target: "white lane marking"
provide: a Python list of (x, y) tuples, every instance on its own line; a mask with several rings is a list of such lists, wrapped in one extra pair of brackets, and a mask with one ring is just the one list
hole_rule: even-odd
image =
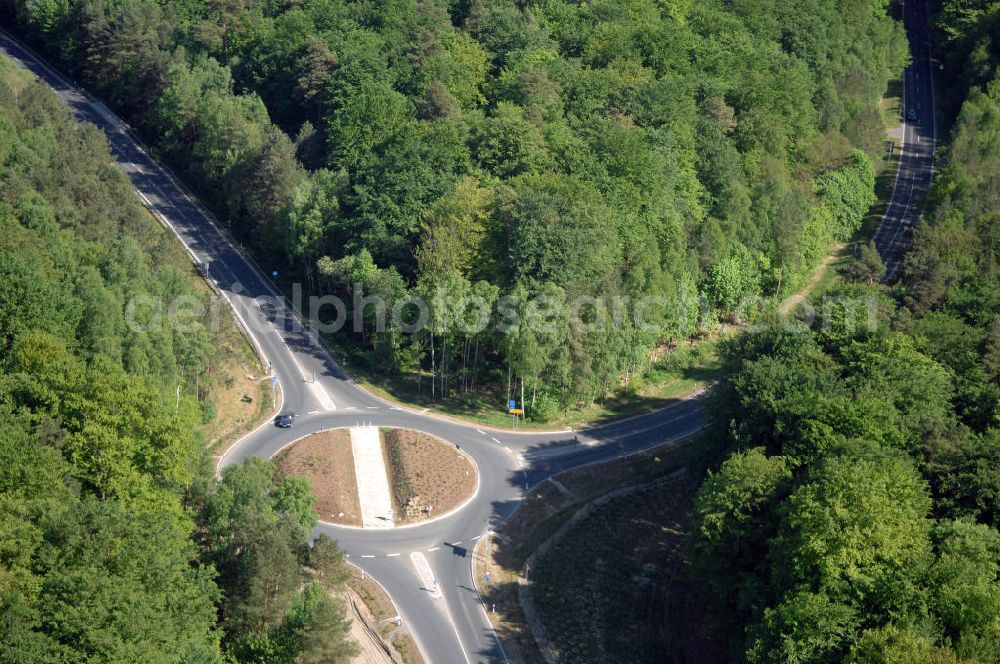
[(391, 554), (386, 554), (386, 557), (396, 557), (400, 556), (400, 553), (389, 553)]
[(355, 410), (358, 408), (355, 406), (350, 406), (345, 408), (347, 410)]
[[(80, 92), (63, 77), (44, 63), (36, 60), (35, 63), (63, 87), (57, 92), (64, 101), (77, 99), (84, 101), (104, 119), (115, 130), (124, 134), (131, 128), (111, 112), (106, 106), (95, 99), (85, 91)], [(211, 218), (199, 204), (195, 203), (185, 190), (177, 183), (176, 179), (157, 162), (152, 161), (152, 165), (157, 174), (164, 176), (178, 191), (183, 197), (208, 223), (225, 241), (232, 251), (236, 251), (229, 238), (219, 232)], [(150, 211), (164, 219), (168, 226), (181, 241), (187, 251), (194, 259), (195, 265), (200, 264), (193, 251), (181, 237), (177, 229), (156, 206), (152, 205), (146, 196), (134, 186), (136, 190)], [(316, 385), (312, 389), (326, 410), (334, 410), (335, 406), (329, 396), (320, 386)], [(159, 197), (165, 201), (172, 200), (165, 196), (157, 183), (150, 181), (151, 186), (159, 193)], [(141, 145), (133, 139), (130, 144), (142, 154), (146, 154)], [(196, 239), (204, 243), (204, 239), (197, 230), (197, 223), (193, 226)], [(147, 174), (142, 168), (129, 161), (128, 163), (140, 173)], [(245, 264), (251, 265), (242, 252), (236, 252)], [(232, 305), (230, 298), (225, 296), (239, 319), (240, 315)], [(273, 291), (267, 280), (262, 280), (265, 285)], [(249, 337), (257, 344), (245, 325)], [(170, 204), (177, 210), (176, 204)], [(263, 360), (265, 354), (260, 353)]]
[(462, 542), (462, 540), (459, 540), (451, 543), (456, 546), (461, 544)]
[(375, 406), (366, 406), (366, 409), (378, 409), (381, 407)]
[(480, 535), (476, 535), (478, 536), (474, 536), (470, 539), (474, 541), (479, 539), (482, 536)]
[[(323, 410), (336, 410), (336, 406), (322, 385), (317, 381), (312, 380), (312, 375), (306, 373), (303, 369), (295, 353), (289, 350), (288, 354), (298, 370), (303, 382), (306, 382), (315, 397)], [(277, 328), (273, 328), (280, 338), (285, 341)], [(287, 343), (284, 347), (288, 348)]]
[(499, 440), (497, 438), (493, 437), (492, 436), (492, 441), (499, 445), (501, 444)]
[(505, 451), (509, 452), (507, 453), (512, 453), (512, 452), (511, 448), (507, 446), (503, 446)]
[(485, 435), (485, 433), (484, 431), (480, 429), (476, 429), (477, 432), (482, 435)]
[(370, 554), (368, 555), (363, 555), (360, 557), (365, 558), (374, 558), (375, 556)]
[(426, 551), (431, 552), (436, 551), (440, 549), (440, 547), (433, 547), (431, 548), (430, 548)]
[(311, 410), (313, 411), (308, 411), (307, 414), (315, 414), (321, 411), (315, 410)]
[(414, 552), (410, 553), (410, 558), (425, 589), (429, 592), (431, 597), (435, 599), (440, 599), (442, 595), (440, 584), (434, 574), (425, 556), (420, 552)]

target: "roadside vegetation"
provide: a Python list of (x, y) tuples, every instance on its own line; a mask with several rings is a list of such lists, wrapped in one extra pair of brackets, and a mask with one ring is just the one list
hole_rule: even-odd
[[(561, 618), (553, 618), (540, 610), (537, 617), (528, 618), (521, 603), (522, 585), (536, 580), (538, 567), (525, 569), (529, 557), (565, 525), (575, 513), (614, 490), (663, 481), (691, 464), (698, 466), (697, 453), (699, 448), (696, 437), (690, 445), (672, 444), (621, 459), (566, 471), (532, 489), (512, 517), (496, 528), (496, 535), (479, 541), (474, 553), (474, 574), (477, 588), (489, 612), (489, 617), (511, 660), (532, 663), (544, 661), (531, 630), (530, 620), (558, 620), (580, 624), (589, 620), (587, 635), (565, 633), (556, 645), (566, 645), (571, 640), (614, 638), (595, 612), (623, 610), (622, 601), (629, 591), (613, 597), (609, 587), (583, 601), (582, 596), (599, 581), (606, 570), (599, 554), (604, 548), (622, 548), (617, 554), (625, 569), (630, 548), (618, 537), (630, 528), (625, 522), (581, 538), (579, 532), (569, 531), (564, 540), (573, 550), (566, 559), (575, 562), (565, 572), (575, 574), (575, 584), (557, 592), (552, 584), (548, 586), (566, 614)], [(684, 486), (686, 490), (672, 493), (671, 506), (664, 512), (675, 526), (681, 525), (693, 502), (694, 488), (689, 481), (682, 478), (674, 487)], [(660, 640), (660, 646), (681, 648), (681, 641), (698, 642), (704, 609), (689, 612), (685, 619), (686, 634), (683, 638)], [(663, 576), (686, 565), (682, 551), (656, 557), (653, 572)], [(635, 615), (637, 629), (644, 625), (654, 631), (661, 629), (652, 616)], [(550, 570), (564, 564), (563, 558), (550, 552), (542, 560), (550, 556)], [(651, 538), (658, 539), (666, 525), (665, 521), (652, 527), (660, 534), (650, 534)], [(678, 589), (686, 587), (686, 579), (682, 575), (674, 577)], [(690, 608), (699, 606), (697, 593), (692, 590)], [(634, 519), (653, 518), (651, 514), (632, 514), (626, 519)], [(589, 521), (585, 520), (580, 527), (586, 529)]]
[(405, 627), (395, 621), (398, 616), (395, 605), (380, 585), (356, 566), (349, 566), (351, 575), (347, 582), (348, 586), (364, 604), (374, 623), (373, 627), (384, 644), (391, 648), (403, 664), (422, 664), (424, 661), (412, 636), (407, 632)]
[(557, 543), (540, 559), (530, 575), (533, 600), (552, 646), (562, 661), (600, 664), (606, 662), (637, 663), (698, 661), (704, 664), (723, 661), (721, 649), (713, 647), (700, 622), (704, 617), (704, 598), (686, 580), (687, 561), (681, 553), (693, 492), (689, 477), (682, 476), (666, 483), (610, 502), (598, 508)]
[(205, 327), (185, 331), (147, 310), (133, 311), (140, 326), (128, 324), (129, 303), (164, 297), (164, 309), (175, 298), (205, 299), (174, 239), (141, 208), (125, 175), (115, 167), (102, 134), (92, 126), (77, 126), (52, 93), (7, 61), (0, 61), (0, 617), (0, 662), (105, 661), (177, 662), (268, 661), (341, 661), (351, 653), (342, 606), (329, 595), (344, 583), (344, 561), (332, 540), (310, 545), (314, 520), (310, 488), (300, 481), (274, 482), (272, 466), (257, 459), (227, 471), (217, 484), (202, 427), (212, 416), (215, 387), (226, 380), (231, 352), (242, 359), (231, 329), (216, 333)]
[[(886, 0), (743, 2), (595, 2), (487, 0), (374, 3), (322, 0), (295, 3), (66, 0), (61, 3), (2, 0), (0, 16), (126, 117), (268, 268), (316, 293), (333, 293), (349, 302), (345, 330), (331, 339), (357, 367), (392, 377), (384, 387), (410, 386), (420, 397), (460, 413), (497, 408), (515, 397), (533, 421), (603, 414), (603, 402), (632, 409), (638, 384), (661, 396), (646, 377), (662, 349), (734, 319), (744, 303), (794, 292), (835, 242), (851, 237), (870, 203), (885, 136), (878, 100), (907, 58), (905, 37)], [(352, 297), (358, 289), (393, 304), (418, 295), (432, 304), (428, 324), (419, 334), (376, 333), (374, 310), (352, 311)], [(538, 303), (567, 300), (582, 304), (580, 325), (557, 312), (547, 325), (519, 324), (509, 334), (476, 324), (468, 297), (496, 306), (505, 301), (525, 321)], [(654, 329), (635, 323), (635, 313), (644, 310)]]

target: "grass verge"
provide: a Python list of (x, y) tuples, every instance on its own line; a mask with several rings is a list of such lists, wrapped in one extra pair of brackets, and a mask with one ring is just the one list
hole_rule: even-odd
[(367, 368), (361, 354), (346, 345), (335, 345), (338, 357), (357, 383), (381, 399), (408, 407), (458, 419), (471, 423), (499, 429), (536, 430), (549, 430), (584, 427), (589, 424), (649, 412), (700, 390), (716, 378), (721, 367), (717, 350), (718, 338), (682, 342), (657, 349), (650, 369), (644, 376), (634, 378), (629, 385), (598, 401), (572, 407), (545, 421), (535, 421), (530, 418), (531, 405), (529, 396), (529, 418), (513, 420), (505, 411), (506, 396), (482, 391), (477, 395), (430, 398), (430, 375), (424, 371), (401, 374), (376, 373)]
[(177, 267), (181, 272), (186, 274), (197, 296), (205, 302), (207, 315), (204, 325), (211, 337), (212, 349), (205, 372), (182, 389), (196, 394), (202, 406), (203, 422), (198, 431), (209, 449), (214, 452), (228, 444), (266, 419), (273, 408), (273, 400), (269, 382), (263, 380), (264, 371), (250, 343), (236, 323), (232, 310), (225, 303), (215, 306), (210, 299), (219, 296), (193, 266), (182, 244), (171, 231), (163, 227), (156, 217), (146, 209), (147, 228), (138, 230), (150, 234), (149, 243), (155, 247), (163, 262)]

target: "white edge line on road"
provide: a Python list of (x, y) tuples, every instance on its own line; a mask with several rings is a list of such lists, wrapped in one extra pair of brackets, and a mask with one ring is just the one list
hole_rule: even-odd
[[(490, 630), (499, 649), (504, 661), (508, 664), (510, 661), (503, 646), (502, 642), (494, 627), (492, 622), (486, 609), (485, 601), (480, 593), (479, 586), (476, 576), (474, 567), (475, 563), (475, 550), (469, 564), (469, 570), (473, 587), (476, 593), (484, 619)], [(484, 540), (488, 547), (490, 541)]]
[[(403, 621), (408, 623), (408, 619), (404, 616), (402, 611), (385, 586), (374, 576), (369, 573), (368, 578), (375, 582), (381, 589), (389, 599), (397, 616)], [(427, 656), (427, 652), (418, 634), (415, 630), (411, 630), (410, 635), (416, 643), (416, 646), (424, 661), (430, 661)], [(350, 562), (348, 564), (363, 572), (366, 572), (358, 565)]]

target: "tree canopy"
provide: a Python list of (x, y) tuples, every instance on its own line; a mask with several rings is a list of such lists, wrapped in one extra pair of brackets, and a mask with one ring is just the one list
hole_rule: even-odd
[[(214, 365), (220, 332), (210, 325), (176, 326), (157, 309), (179, 301), (206, 304), (182, 248), (140, 206), (124, 174), (114, 167), (105, 140), (93, 126), (77, 126), (53, 94), (23, 71), (0, 60), (0, 662), (139, 661), (143, 662), (344, 661), (353, 653), (342, 604), (329, 595), (345, 581), (344, 560), (331, 540), (317, 542), (318, 561), (311, 562), (312, 492), (302, 481), (275, 482), (271, 465), (259, 459), (231, 472), (216, 486), (204, 441), (198, 433), (208, 401), (204, 378)], [(266, 656), (250, 653), (250, 644), (276, 644)], [(241, 549), (222, 544), (238, 536)]]
[(577, 332), (565, 325), (550, 342), (551, 353), (536, 371), (514, 353), (522, 345), (495, 331), (472, 335), (453, 330), (383, 338), (369, 329), (344, 331), (333, 340), (372, 368), (392, 372), (432, 371), (435, 398), (478, 399), (480, 384), (493, 397), (518, 381), (556, 408), (526, 407), (530, 417), (600, 398), (647, 370), (654, 346), (690, 334), (691, 303), (702, 293), (719, 316), (734, 317), (762, 296), (782, 295), (797, 287), (832, 244), (857, 230), (872, 197), (884, 130), (877, 101), (907, 59), (905, 37), (883, 0), (744, 2), (595, 2), (486, 0), (373, 3), (321, 0), (290, 3), (121, 0), (112, 4), (81, 0), (52, 3), (3, 0), (18, 28), (130, 119), (254, 252), (257, 259), (315, 291), (351, 297), (357, 283), (323, 279), (324, 266), (367, 253), (400, 298), (460, 279), (494, 288), (499, 297), (655, 301), (644, 330)]

